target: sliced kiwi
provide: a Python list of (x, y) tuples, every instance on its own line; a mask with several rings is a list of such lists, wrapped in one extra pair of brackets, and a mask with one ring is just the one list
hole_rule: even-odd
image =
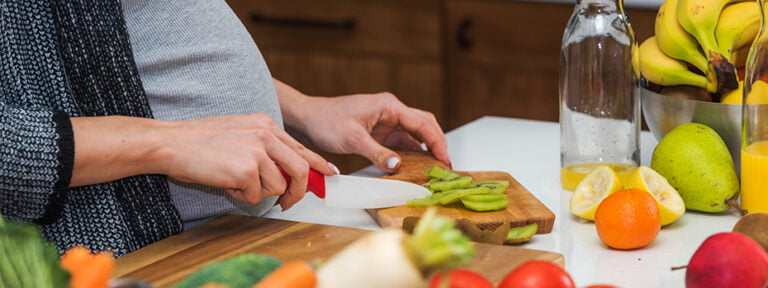
[(461, 197), (461, 200), (469, 201), (474, 202), (488, 202), (501, 200), (506, 198), (506, 194), (480, 194), (476, 195), (470, 195)]
[(454, 179), (437, 181), (430, 183), (424, 185), (429, 189), (435, 191), (443, 191), (450, 190), (461, 189), (465, 188), (471, 184), (473, 180), (471, 176), (461, 176)]
[(425, 173), (425, 175), (431, 179), (446, 179), (455, 178), (459, 176), (459, 175), (451, 171), (438, 166), (433, 166), (428, 169)]
[(439, 199), (440, 204), (445, 205), (456, 202), (460, 199), (466, 196), (472, 195), (485, 194), (489, 194), (491, 189), (484, 187), (478, 187), (474, 188), (464, 189), (450, 190), (443, 193), (450, 193)]
[(508, 233), (504, 244), (518, 244), (528, 242), (533, 235), (535, 235), (538, 229), (538, 225), (535, 223), (520, 227), (511, 228)]
[(479, 181), (471, 183), (467, 188), (480, 187), (487, 187), (491, 189), (491, 193), (498, 194), (503, 194), (509, 186), (510, 184), (508, 180), (482, 180), (484, 181)]
[(428, 196), (407, 201), (406, 200), (406, 205), (412, 207), (423, 207), (439, 205), (440, 203), (440, 199), (444, 196), (442, 192), (438, 192)]
[(470, 210), (482, 212), (487, 211), (495, 211), (505, 209), (507, 206), (509, 201), (506, 198), (501, 200), (485, 202), (478, 202), (462, 200), (461, 201), (465, 208)]
[(740, 218), (733, 228), (733, 232), (738, 232), (746, 235), (757, 242), (768, 252), (768, 213), (750, 213)]

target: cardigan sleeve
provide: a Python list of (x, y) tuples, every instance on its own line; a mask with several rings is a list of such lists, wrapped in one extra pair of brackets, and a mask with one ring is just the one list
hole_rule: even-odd
[(72, 125), (68, 114), (62, 111), (40, 110), (28, 110), (10, 107), (0, 102), (0, 158), (2, 162), (0, 169), (0, 214), (6, 217), (45, 224), (59, 219), (69, 188), (74, 160), (74, 143)]

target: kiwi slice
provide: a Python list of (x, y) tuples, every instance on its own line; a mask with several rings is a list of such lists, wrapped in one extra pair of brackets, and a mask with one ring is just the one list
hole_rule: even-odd
[(440, 199), (444, 196), (442, 192), (438, 192), (428, 196), (420, 198), (410, 200), (406, 201), (406, 205), (412, 207), (423, 207), (439, 205), (440, 203)]
[(467, 188), (480, 187), (487, 187), (491, 189), (491, 193), (498, 194), (503, 194), (509, 186), (510, 184), (508, 180), (482, 180), (484, 181), (479, 181), (471, 183)]
[(737, 232), (746, 235), (757, 242), (768, 252), (768, 228), (768, 213), (750, 213), (740, 218), (733, 228), (733, 232)]
[(483, 194), (489, 194), (491, 189), (484, 187), (478, 187), (474, 188), (464, 189), (450, 190), (443, 193), (450, 193), (439, 199), (440, 204), (444, 205), (456, 202), (460, 199), (466, 196), (472, 195)]
[(461, 176), (454, 179), (437, 181), (430, 183), (425, 184), (425, 187), (431, 190), (436, 191), (444, 191), (448, 190), (461, 189), (465, 188), (470, 185), (473, 180), (471, 176)]
[(506, 194), (479, 194), (477, 195), (470, 195), (462, 197), (461, 196), (461, 200), (464, 200), (474, 202), (488, 202), (501, 200), (506, 198)]
[(538, 229), (538, 225), (535, 223), (520, 227), (511, 228), (508, 233), (504, 244), (518, 244), (528, 242), (533, 235), (535, 235)]
[(425, 173), (426, 176), (432, 179), (444, 179), (455, 178), (459, 176), (459, 175), (451, 171), (450, 171), (438, 166), (433, 166), (428, 169)]
[(462, 204), (468, 209), (470, 210), (483, 212), (484, 211), (495, 211), (505, 209), (507, 206), (509, 201), (505, 199), (500, 200), (487, 202), (477, 202), (471, 201), (461, 200)]

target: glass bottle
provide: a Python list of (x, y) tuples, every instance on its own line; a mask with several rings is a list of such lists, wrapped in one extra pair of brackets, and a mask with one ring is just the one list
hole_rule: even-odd
[(758, 1), (761, 10), (762, 24), (761, 29), (754, 41), (748, 55), (745, 74), (742, 110), (741, 172), (741, 206), (750, 213), (761, 212), (768, 213), (768, 173), (768, 133), (768, 34), (766, 20), (767, 6), (764, 0)]
[(640, 162), (639, 144), (640, 118), (639, 87), (639, 74), (634, 65), (637, 48), (635, 34), (624, 11), (622, 0), (577, 0), (574, 11), (565, 30), (561, 50), (560, 79), (560, 111), (561, 181), (563, 188), (571, 191), (596, 165), (609, 165), (622, 178), (627, 178)]

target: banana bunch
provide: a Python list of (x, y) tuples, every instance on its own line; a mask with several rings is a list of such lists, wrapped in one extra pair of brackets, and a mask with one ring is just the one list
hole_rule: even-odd
[(689, 85), (704, 88), (713, 95), (713, 100), (719, 101), (718, 96), (737, 88), (739, 83), (737, 68), (744, 67), (747, 53), (761, 26), (760, 10), (756, 0), (666, 0), (659, 9), (655, 23), (655, 36), (644, 41), (639, 48), (639, 69), (642, 76), (652, 83), (664, 86)]

